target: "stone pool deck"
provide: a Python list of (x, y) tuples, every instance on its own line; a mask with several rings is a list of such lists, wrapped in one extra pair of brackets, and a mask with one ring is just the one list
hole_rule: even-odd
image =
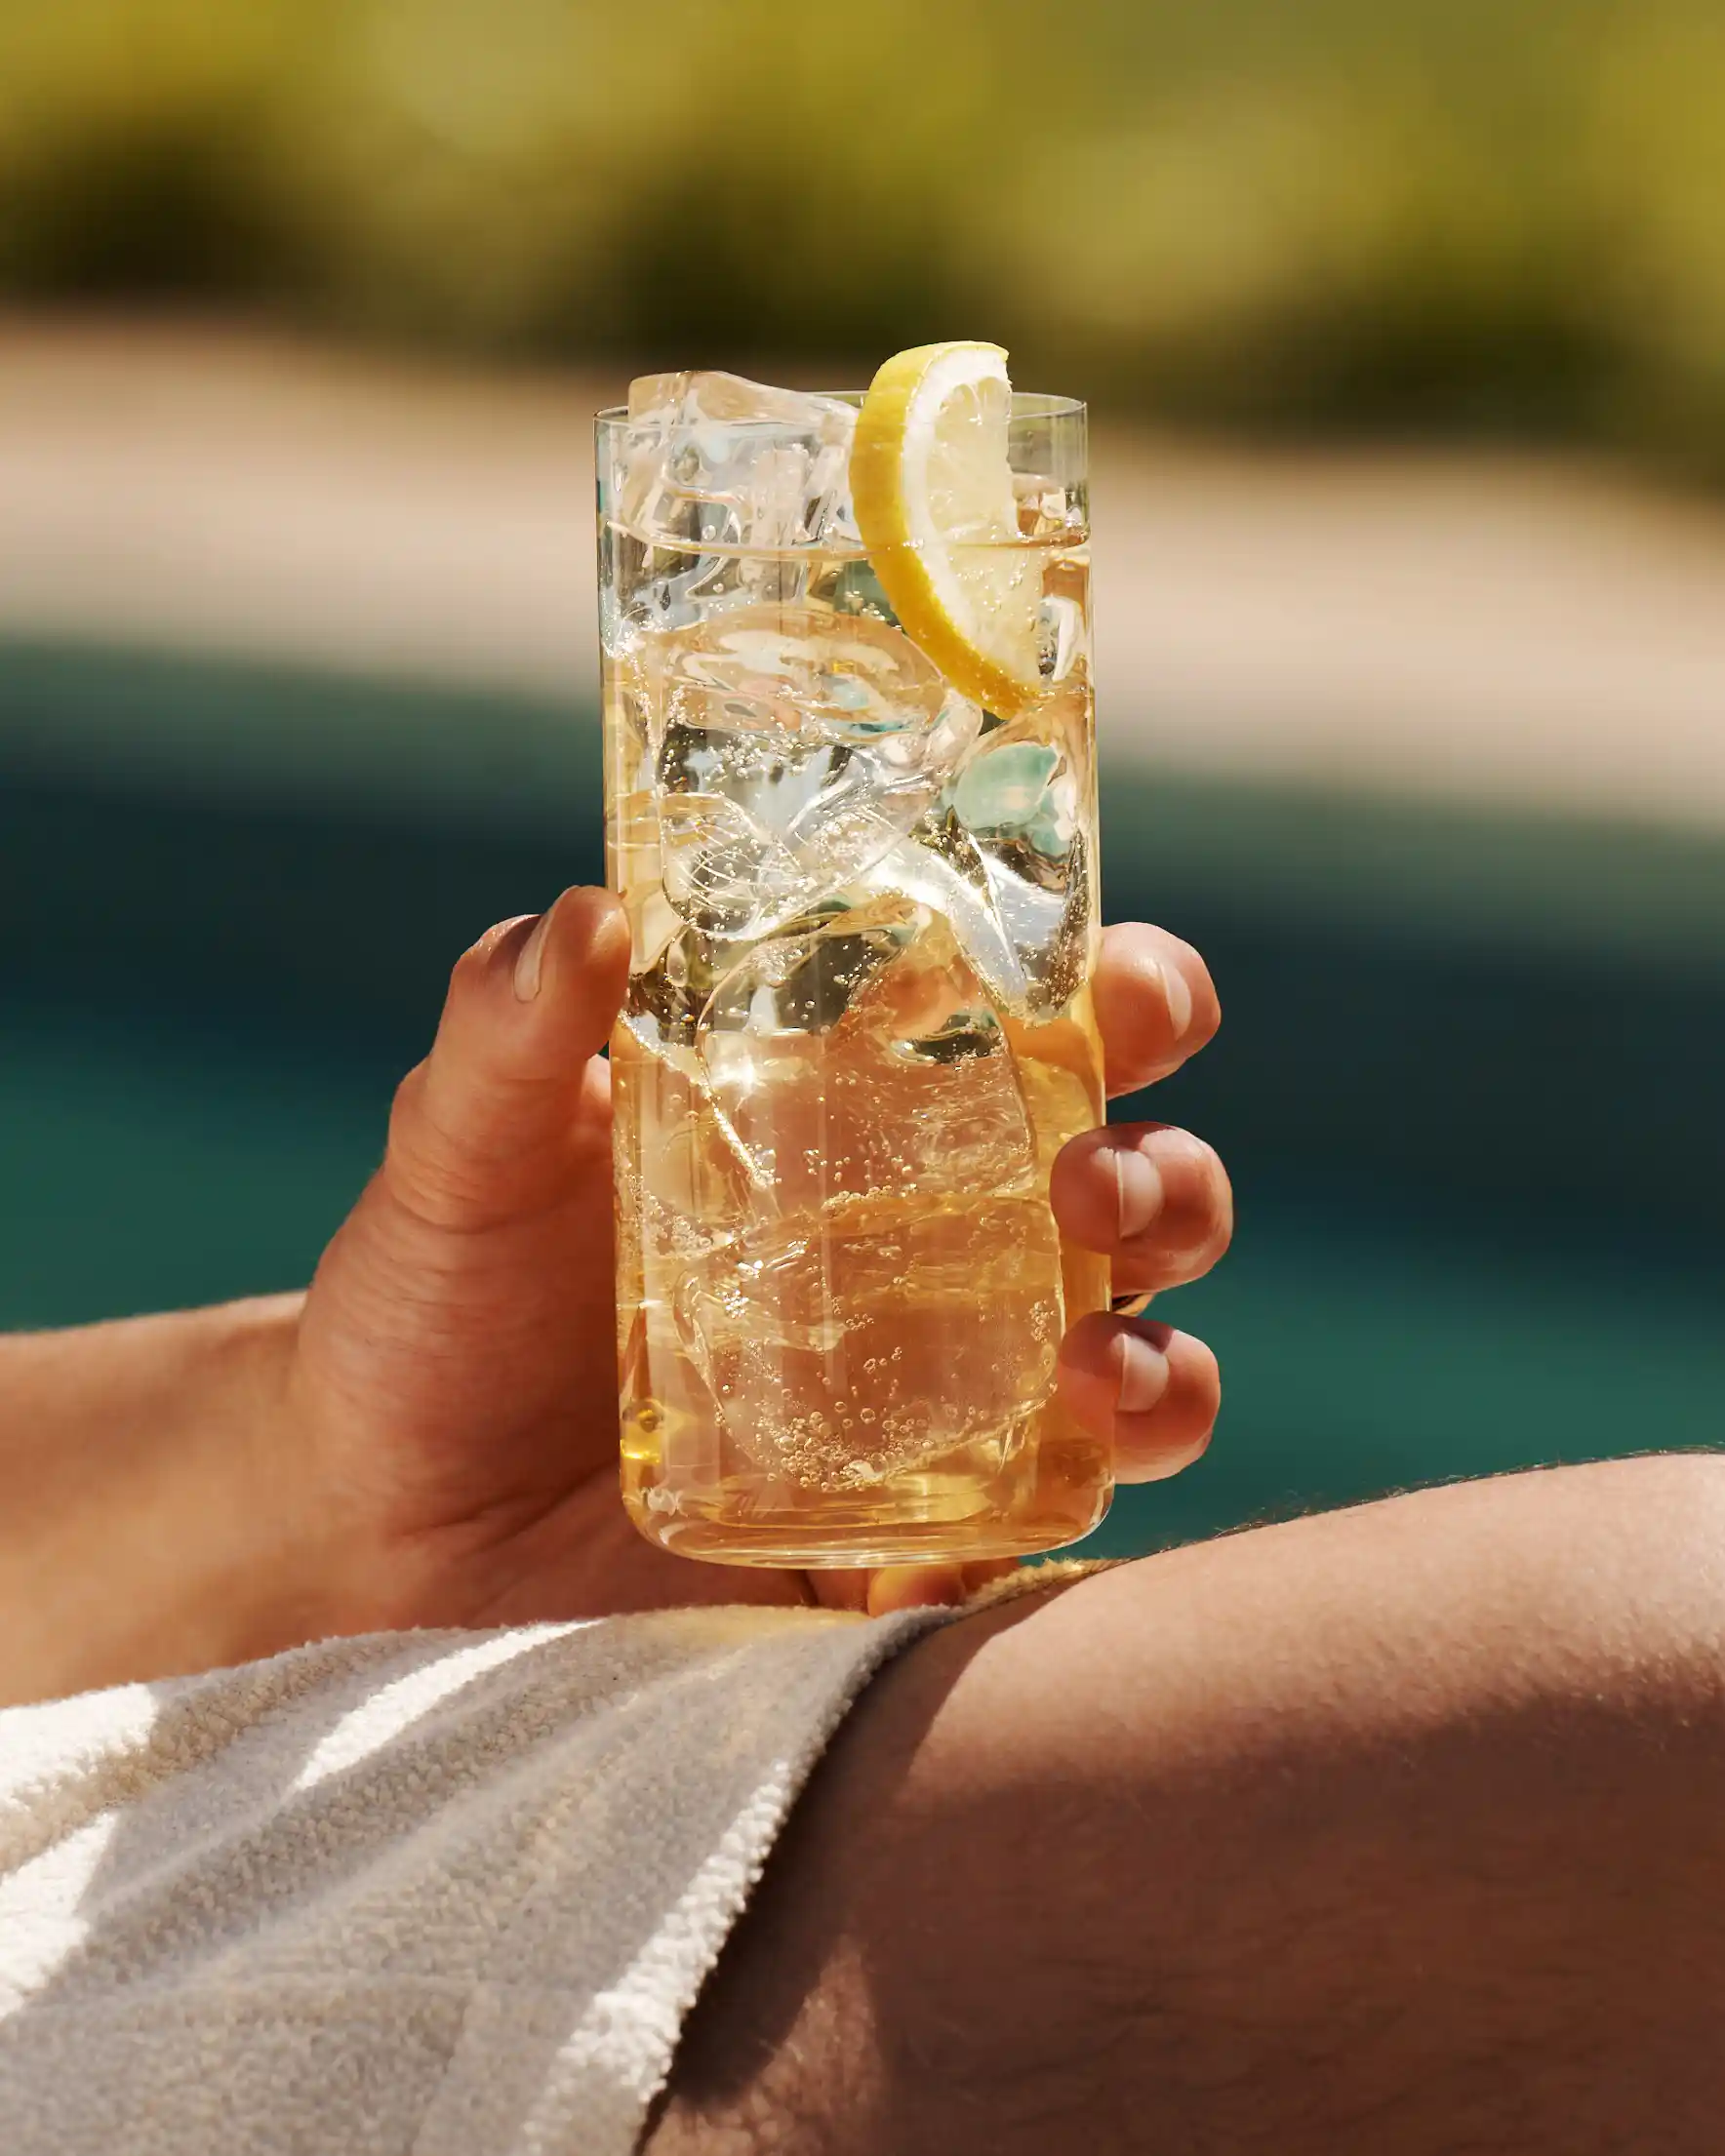
[[(1717, 831), (1725, 827), (1725, 504), (1665, 495), (1613, 471), (1533, 457), (1421, 452), (1216, 451), (1103, 428), (1093, 450), (1102, 722), (1115, 750), (1187, 776), (1306, 782), (1490, 807), (1533, 808)], [(0, 319), (0, 637), (143, 646), (567, 699), (594, 674), (589, 417), (621, 384), (592, 376), (462, 374), (223, 330)]]

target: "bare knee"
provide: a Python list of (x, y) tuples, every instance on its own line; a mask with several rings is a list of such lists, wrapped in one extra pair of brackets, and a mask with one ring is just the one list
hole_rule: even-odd
[(1451, 1488), (1166, 1555), (943, 1633), (916, 1650), (864, 1703), (798, 1817), (693, 2033), (663, 2149), (729, 2146), (696, 2136), (722, 2116), (797, 2117), (796, 2150), (1129, 2148), (1364, 2150), (1709, 2148), (1724, 2090), (1711, 2032), (1725, 1950), (1725, 1461), (1684, 1457)]

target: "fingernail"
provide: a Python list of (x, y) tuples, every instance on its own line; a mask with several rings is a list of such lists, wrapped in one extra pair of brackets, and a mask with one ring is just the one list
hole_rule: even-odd
[(1160, 1175), (1154, 1161), (1139, 1147), (1114, 1147), (1112, 1153), (1117, 1182), (1117, 1232), (1123, 1241), (1144, 1232), (1162, 1209), (1166, 1195)]
[(518, 955), (513, 976), (513, 986), (516, 999), (530, 1003), (538, 997), (542, 983), (542, 955), (549, 925), (555, 910), (554, 906), (539, 916)]
[(1119, 1370), (1116, 1411), (1125, 1414), (1142, 1414), (1153, 1409), (1162, 1398), (1169, 1384), (1170, 1369), (1166, 1355), (1142, 1332), (1133, 1331), (1120, 1334)]
[(1166, 1005), (1173, 1038), (1177, 1041), (1183, 1039), (1190, 1024), (1193, 1013), (1192, 992), (1181, 969), (1169, 961), (1157, 960), (1157, 966), (1163, 979)]

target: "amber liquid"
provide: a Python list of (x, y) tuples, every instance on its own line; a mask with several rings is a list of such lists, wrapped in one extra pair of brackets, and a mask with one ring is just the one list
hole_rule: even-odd
[(609, 872), (630, 914), (635, 971), (611, 1050), (616, 1138), (622, 1495), (645, 1535), (688, 1556), (758, 1565), (861, 1565), (1027, 1554), (1077, 1539), (1105, 1510), (1111, 1485), (1107, 1449), (1079, 1428), (1055, 1394), (1056, 1351), (1066, 1325), (1107, 1301), (1106, 1261), (1062, 1243), (1046, 1199), (1054, 1154), (1102, 1116), (1101, 1060), (1087, 986), (1095, 939), (1095, 798), (1086, 545), (1072, 529), (1026, 538), (1022, 569), (1045, 593), (1044, 695), (1004, 722), (957, 696), (896, 625), (861, 556), (688, 556), (604, 527)]

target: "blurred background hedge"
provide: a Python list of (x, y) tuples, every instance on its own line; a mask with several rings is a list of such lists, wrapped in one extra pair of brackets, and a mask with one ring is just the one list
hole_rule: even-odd
[(181, 299), (394, 339), (537, 356), (664, 355), (814, 367), (944, 330), (994, 333), (1014, 346), (1023, 379), (1058, 367), (1062, 386), (1186, 423), (1549, 434), (1625, 449), (1714, 479), (1725, 475), (1725, 12), (1712, 0), (878, 0), (846, 11), (740, 0), (606, 5), (542, 0), (0, 0), (0, 300)]

